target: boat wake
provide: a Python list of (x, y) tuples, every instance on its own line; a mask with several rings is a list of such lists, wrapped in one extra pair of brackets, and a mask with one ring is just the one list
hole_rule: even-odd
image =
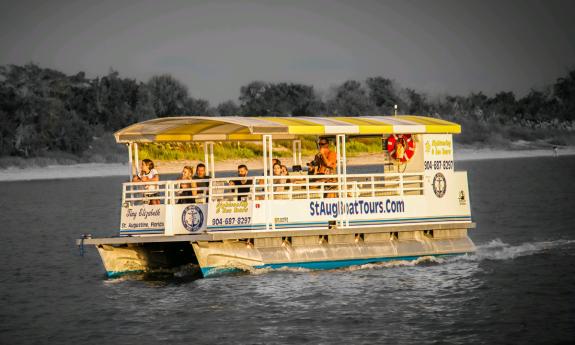
[(260, 275), (272, 272), (291, 272), (295, 273), (316, 272), (340, 272), (362, 270), (367, 269), (386, 268), (410, 266), (439, 264), (445, 262), (444, 258), (429, 256), (425, 256), (414, 260), (396, 260), (383, 262), (371, 263), (359, 265), (355, 265), (342, 268), (320, 270), (298, 267), (287, 267), (273, 268), (269, 267), (261, 268), (246, 267), (241, 269), (245, 272), (252, 275)]
[(352, 271), (368, 269), (390, 268), (401, 267), (410, 267), (424, 265), (432, 265), (444, 263), (446, 259), (445, 258), (430, 256), (425, 256), (417, 258), (416, 260), (397, 260), (384, 262), (372, 263), (354, 266), (352, 266), (342, 269), (346, 271)]
[[(520, 257), (538, 254), (555, 249), (575, 244), (575, 240), (563, 240), (532, 242), (524, 243), (517, 245), (512, 245), (505, 243), (499, 239), (495, 239), (485, 244), (478, 245), (476, 253), (446, 257), (424, 256), (414, 260), (398, 260), (364, 264), (329, 270), (325, 271), (353, 271), (375, 269), (435, 265), (463, 261), (479, 262), (485, 260), (511, 260)], [(301, 268), (286, 267), (278, 268), (256, 268), (246, 267), (244, 271), (253, 275), (259, 275), (274, 272), (292, 272), (296, 273), (307, 272), (315, 272), (316, 270)]]
[(511, 245), (503, 242), (499, 239), (495, 239), (485, 244), (479, 245), (478, 244), (476, 253), (469, 255), (462, 256), (463, 259), (478, 260), (507, 260), (525, 256), (533, 255), (559, 248), (575, 244), (575, 240), (560, 240), (550, 241), (528, 242), (517, 245)]
[(269, 267), (259, 268), (247, 267), (243, 270), (251, 275), (259, 275), (266, 274), (272, 272), (289, 272), (298, 273), (311, 272), (316, 271), (311, 269), (300, 267), (285, 267), (273, 268)]

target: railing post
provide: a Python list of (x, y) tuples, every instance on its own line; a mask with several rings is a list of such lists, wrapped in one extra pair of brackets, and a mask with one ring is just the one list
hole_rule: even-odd
[(214, 180), (210, 179), (208, 181), (208, 193), (206, 201), (209, 205), (210, 204), (213, 202), (213, 181)]
[[(164, 205), (168, 205), (169, 201), (169, 197), (168, 182), (161, 183), (161, 182), (156, 185), (156, 189), (159, 195), (163, 190), (164, 194), (163, 198), (164, 204)], [(162, 185), (163, 183), (163, 187), (162, 189)]]
[(424, 180), (424, 174), (422, 174), (418, 175), (420, 176), (419, 182), (420, 190), (420, 195), (425, 195)]

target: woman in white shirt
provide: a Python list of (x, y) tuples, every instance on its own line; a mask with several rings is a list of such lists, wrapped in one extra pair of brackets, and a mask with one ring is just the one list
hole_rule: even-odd
[[(133, 176), (133, 182), (154, 182), (159, 181), (159, 174), (155, 168), (152, 160), (148, 159), (144, 159), (141, 163), (141, 169), (139, 174)], [(152, 191), (157, 189), (157, 186), (152, 184), (145, 184), (145, 190)], [(156, 205), (160, 204), (160, 199), (152, 199), (148, 201), (150, 205)], [(147, 197), (154, 196), (158, 196), (158, 193), (152, 192), (154, 193), (145, 193), (144, 195)]]

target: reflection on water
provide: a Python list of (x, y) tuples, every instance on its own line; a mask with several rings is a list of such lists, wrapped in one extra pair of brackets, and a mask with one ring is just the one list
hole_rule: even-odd
[[(79, 234), (89, 232), (96, 236), (111, 236), (119, 221), (120, 178), (112, 178), (2, 183), (0, 197), (2, 231), (0, 235), (0, 344), (73, 343), (91, 344), (112, 343), (132, 344), (245, 343), (265, 344), (298, 342), (324, 344), (341, 343), (559, 343), (575, 339), (575, 246), (573, 200), (575, 193), (575, 158), (555, 159), (524, 159), (459, 163), (457, 169), (468, 170), (474, 221), (479, 225), (470, 234), (477, 246), (476, 254), (445, 258), (422, 258), (414, 262), (399, 261), (364, 265), (328, 271), (314, 271), (303, 269), (253, 269), (237, 274), (198, 280), (198, 267), (188, 266), (178, 270), (106, 279), (97, 252), (89, 247), (84, 258), (78, 256), (74, 241)], [(38, 195), (49, 196), (50, 202), (40, 201)]]

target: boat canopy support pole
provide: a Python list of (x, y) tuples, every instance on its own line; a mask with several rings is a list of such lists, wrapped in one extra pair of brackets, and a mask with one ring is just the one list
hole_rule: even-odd
[(294, 140), (292, 146), (293, 144), (293, 166), (298, 165), (302, 166), (301, 140)]
[(266, 202), (264, 204), (265, 206), (266, 230), (270, 230), (270, 227), (275, 230), (275, 223), (272, 221), (270, 200), (273, 199), (273, 175), (272, 171), (273, 167), (272, 162), (273, 158), (272, 135), (262, 135), (263, 157), (263, 164), (265, 187), (265, 198)]
[(215, 177), (215, 173), (214, 152), (214, 143), (212, 142), (205, 142), (204, 145), (204, 162), (206, 166), (206, 175), (208, 175), (212, 177)]
[(210, 169), (210, 173), (212, 177), (216, 177), (215, 175), (216, 171), (215, 170), (214, 151), (214, 143), (212, 142), (210, 142), (210, 164), (211, 168)]
[(128, 146), (129, 171), (129, 176), (131, 181), (133, 175), (139, 175), (139, 164), (138, 149), (138, 145), (137, 143), (129, 142), (127, 146)]
[[(337, 172), (338, 178), (338, 196), (339, 202), (340, 206), (347, 193), (347, 170), (346, 143), (346, 139), (344, 134), (338, 134), (336, 137)], [(338, 220), (339, 224), (338, 225), (342, 227), (349, 227), (349, 218), (346, 211), (344, 207), (339, 214), (341, 215)]]
[(138, 144), (136, 143), (134, 143), (134, 149), (135, 165), (136, 174), (138, 175), (140, 174), (140, 170), (139, 153)]
[(134, 174), (134, 170), (132, 152), (133, 146), (132, 142), (130, 142), (127, 144), (128, 148), (128, 152), (129, 166), (129, 176), (131, 182), (132, 177)]

